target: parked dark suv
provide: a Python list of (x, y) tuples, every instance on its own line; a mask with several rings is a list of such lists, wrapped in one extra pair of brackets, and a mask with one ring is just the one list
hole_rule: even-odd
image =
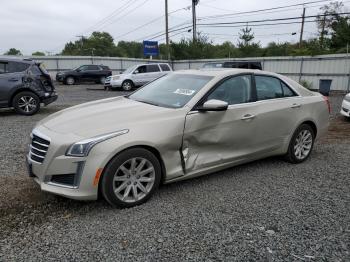
[(42, 103), (46, 105), (53, 102), (58, 98), (50, 76), (42, 64), (28, 59), (0, 58), (0, 108), (6, 108), (13, 107), (17, 113), (24, 115), (34, 115), (40, 108), (40, 104)]
[(68, 85), (72, 85), (78, 82), (89, 82), (94, 81), (92, 82), (104, 84), (107, 77), (112, 75), (112, 72), (108, 66), (100, 65), (83, 65), (74, 69), (57, 73), (56, 78), (56, 80), (63, 83)]

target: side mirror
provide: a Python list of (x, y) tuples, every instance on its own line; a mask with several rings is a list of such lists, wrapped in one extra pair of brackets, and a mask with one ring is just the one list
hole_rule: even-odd
[(134, 74), (138, 74), (139, 72), (139, 70), (136, 70), (132, 73)]
[(212, 99), (207, 101), (204, 104), (196, 109), (199, 111), (223, 111), (227, 110), (228, 106), (228, 103), (224, 101), (220, 100)]
[(81, 69), (76, 69), (76, 72), (81, 72)]

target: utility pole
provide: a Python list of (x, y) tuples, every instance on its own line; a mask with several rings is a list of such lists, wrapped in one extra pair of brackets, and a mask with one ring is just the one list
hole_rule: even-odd
[(302, 46), (303, 36), (304, 27), (305, 19), (305, 13), (306, 9), (304, 6), (303, 11), (302, 19), (301, 30), (300, 35), (299, 48), (303, 47)]
[(196, 40), (197, 35), (196, 26), (196, 5), (198, 4), (199, 0), (192, 0), (192, 16), (193, 30), (192, 28), (193, 34), (193, 42), (197, 41)]
[(324, 15), (322, 23), (322, 28), (320, 40), (320, 45), (322, 49), (323, 47), (324, 38), (325, 30), (326, 14), (327, 13), (324, 13)]
[(166, 33), (166, 44), (167, 56), (169, 62), (170, 60), (170, 54), (169, 41), (169, 37), (168, 20), (168, 0), (165, 0), (165, 25), (166, 29), (165, 27)]

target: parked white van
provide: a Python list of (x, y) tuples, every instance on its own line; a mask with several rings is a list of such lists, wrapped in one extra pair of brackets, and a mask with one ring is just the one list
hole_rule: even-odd
[(118, 75), (114, 75), (106, 78), (105, 85), (105, 89), (115, 89), (120, 88), (125, 91), (128, 91), (135, 87), (138, 87), (148, 83), (172, 71), (171, 67), (166, 63), (153, 63), (151, 64), (142, 64), (130, 67), (122, 73)]

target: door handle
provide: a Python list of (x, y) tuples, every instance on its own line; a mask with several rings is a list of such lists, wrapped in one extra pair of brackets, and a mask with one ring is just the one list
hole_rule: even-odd
[(301, 104), (293, 103), (295, 104), (292, 104), (291, 108), (300, 108), (301, 106)]
[(242, 120), (247, 120), (255, 118), (255, 115), (248, 114), (244, 115), (241, 119)]

